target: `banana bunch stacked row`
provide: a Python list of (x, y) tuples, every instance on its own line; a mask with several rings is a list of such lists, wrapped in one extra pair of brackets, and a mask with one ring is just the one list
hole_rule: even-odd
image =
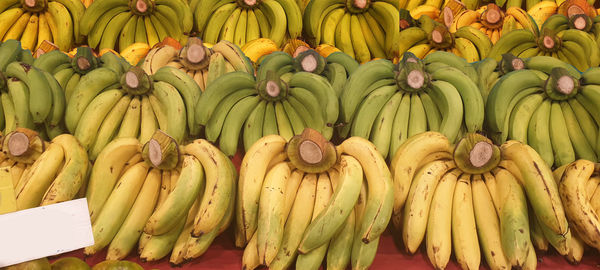
[(574, 244), (557, 186), (550, 168), (533, 148), (516, 141), (510, 141), (498, 147), (482, 135), (469, 133), (454, 146), (441, 133), (427, 132), (412, 137), (400, 147), (390, 165), (394, 181), (395, 201), (392, 219), (397, 237), (402, 239), (408, 253), (415, 253), (424, 241), (428, 258), (436, 269), (445, 269), (452, 254), (463, 269), (479, 269), (482, 256), (491, 269), (536, 269), (537, 261), (534, 241), (545, 241), (555, 247), (560, 254), (568, 257), (583, 251), (580, 245)]
[(218, 0), (191, 0), (190, 7), (194, 13), (195, 27), (203, 41), (212, 44), (214, 44), (221, 40), (226, 40), (235, 44), (241, 47), (247, 42), (263, 37), (273, 40), (278, 46), (282, 46), (286, 40), (298, 38), (302, 33), (302, 13), (300, 7), (295, 0), (228, 0), (224, 1)]
[[(490, 93), (486, 105), (486, 123), (490, 134), (499, 145), (508, 139), (516, 140), (531, 145), (541, 156), (548, 165), (562, 166), (578, 159), (584, 159), (596, 162), (600, 153), (598, 149), (598, 106), (596, 102), (600, 99), (599, 81), (597, 77), (600, 73), (600, 68), (591, 69), (580, 75), (574, 68), (569, 69), (549, 65), (549, 61), (539, 57), (525, 60), (526, 69), (517, 70), (507, 73), (495, 84)], [(533, 70), (534, 65), (539, 68)]]
[(159, 46), (151, 49), (141, 65), (142, 69), (148, 74), (154, 74), (164, 66), (169, 66), (180, 70), (185, 73), (196, 82), (203, 92), (209, 84), (217, 78), (229, 72), (240, 71), (250, 74), (254, 74), (254, 69), (251, 62), (244, 54), (237, 45), (225, 40), (220, 41), (209, 48), (204, 45), (200, 39), (196, 38), (190, 38), (186, 46), (178, 50), (171, 46)]
[(600, 61), (600, 49), (592, 30), (594, 22), (590, 18), (585, 15), (576, 15), (569, 18), (559, 14), (549, 17), (543, 24), (539, 32), (526, 29), (516, 29), (502, 36), (490, 51), (488, 57), (499, 60), (502, 54), (508, 53), (521, 58), (526, 58), (543, 55), (557, 58), (574, 66), (581, 71), (585, 71), (590, 67), (595, 67), (599, 65)]
[(86, 10), (81, 18), (80, 29), (81, 34), (87, 36), (87, 43), (91, 48), (106, 49), (117, 49), (121, 51), (135, 43), (148, 43), (151, 47), (168, 37), (170, 37), (181, 42), (185, 41), (193, 26), (193, 15), (186, 0), (104, 0), (102, 1), (94, 1)]
[[(196, 107), (196, 122), (205, 127), (205, 137), (212, 142), (218, 142), (221, 150), (227, 155), (232, 156), (237, 152), (238, 142), (241, 138), (246, 151), (261, 137), (272, 134), (278, 134), (289, 140), (292, 136), (300, 134), (306, 127), (312, 128), (324, 134), (328, 140), (333, 136), (333, 127), (338, 118), (339, 108), (338, 96), (326, 77), (310, 72), (303, 71), (299, 62), (298, 70), (288, 62), (292, 57), (282, 52), (276, 52), (266, 57), (261, 63), (256, 76), (240, 71), (228, 73), (215, 79), (206, 89), (200, 98)], [(306, 52), (306, 66), (312, 71), (325, 66), (324, 59), (314, 52)], [(345, 81), (346, 75), (345, 68), (341, 68), (342, 76)]]
[(34, 130), (19, 128), (3, 137), (2, 146), (2, 161), (0, 171), (0, 177), (12, 177), (16, 198), (17, 210), (21, 210), (68, 201), (77, 198), (84, 197), (86, 192), (88, 176), (91, 166), (86, 152), (74, 136), (67, 134), (59, 135), (49, 142), (45, 142)]
[(162, 259), (171, 253), (170, 262), (177, 265), (200, 256), (206, 251), (214, 239), (228, 227), (234, 212), (235, 181), (237, 174), (231, 161), (221, 152), (205, 140), (196, 140), (185, 146), (179, 147), (175, 140), (158, 130), (144, 146), (135, 138), (115, 139), (101, 152), (92, 168), (87, 195), (95, 243), (84, 250), (85, 255), (93, 255), (107, 247), (106, 260), (120, 260), (129, 255), (137, 245), (140, 258), (144, 261), (154, 261)]
[(398, 1), (388, 0), (365, 1), (359, 0), (347, 1), (341, 0), (324, 0), (320, 1), (310, 1), (304, 13), (304, 29), (305, 37), (313, 47), (323, 44), (329, 44), (335, 46), (361, 63), (366, 62), (374, 58), (386, 58), (390, 56), (394, 46), (393, 43), (399, 31), (399, 24)]
[(75, 135), (89, 153), (93, 161), (106, 145), (115, 138), (137, 138), (142, 142), (147, 142), (154, 132), (158, 129), (165, 131), (178, 142), (183, 142), (187, 135), (195, 136), (199, 135), (199, 128), (196, 124), (194, 116), (195, 106), (199, 98), (201, 91), (195, 81), (184, 72), (174, 67), (163, 67), (151, 76), (138, 67), (130, 67), (126, 69), (129, 64), (120, 58), (116, 58), (123, 64), (115, 67), (119, 70), (108, 67), (97, 68), (81, 77), (79, 81), (74, 87), (65, 111), (65, 125), (68, 131)]
[(476, 70), (463, 59), (449, 52), (433, 52), (422, 60), (407, 52), (399, 64), (395, 65), (387, 60), (376, 60), (359, 66), (350, 77), (345, 85), (340, 99), (342, 128), (340, 130), (340, 137), (357, 136), (371, 140), (384, 157), (392, 157), (399, 146), (409, 137), (427, 131), (438, 131), (446, 135), (453, 143), (466, 132), (477, 132), (482, 130), (484, 109), (484, 103), (478, 88)]
[(31, 65), (33, 58), (23, 56), (23, 52), (18, 41), (12, 40), (3, 43), (0, 47), (0, 95), (1, 103), (0, 124), (5, 134), (9, 133), (19, 127), (34, 129), (41, 133), (44, 138), (52, 138), (64, 132), (60, 125), (63, 120), (66, 103), (62, 88), (51, 74)]
[(352, 137), (336, 147), (315, 130), (307, 129), (300, 135), (294, 136), (289, 142), (279, 135), (271, 135), (261, 138), (250, 149), (242, 161), (237, 195), (235, 239), (237, 247), (245, 247), (242, 259), (243, 269), (254, 269), (264, 266), (274, 269), (287, 269), (295, 265), (295, 269), (318, 269), (325, 259), (327, 269), (345, 269), (350, 265), (355, 269), (367, 269), (373, 261), (381, 234), (386, 228), (391, 214), (393, 198), (391, 176), (384, 159), (370, 142), (362, 138)]
[(432, 19), (428, 16), (421, 16), (417, 21), (415, 26), (402, 30), (397, 37), (394, 50), (394, 58), (396, 59), (402, 56), (406, 52), (410, 52), (414, 54), (419, 58), (423, 58), (432, 53), (438, 51), (442, 51), (451, 52), (467, 60), (467, 62), (474, 62), (487, 58), (493, 44), (490, 39), (485, 33), (474, 27), (469, 25), (457, 29), (454, 33), (445, 25)]
[(554, 171), (554, 177), (558, 184), (559, 191), (564, 207), (567, 218), (572, 229), (573, 235), (577, 235), (578, 244), (582, 247), (579, 257), (583, 256), (585, 244), (600, 251), (600, 233), (600, 222), (598, 215), (600, 208), (600, 189), (597, 188), (600, 181), (600, 170), (592, 161), (582, 159), (558, 168)]
[(83, 3), (79, 0), (5, 0), (0, 5), (0, 34), (2, 41), (6, 41), (10, 39), (20, 40), (24, 49), (35, 51), (43, 41), (49, 41), (54, 43), (63, 51), (67, 51), (71, 49), (73, 45), (82, 43), (84, 39), (79, 23), (83, 16), (85, 9)]

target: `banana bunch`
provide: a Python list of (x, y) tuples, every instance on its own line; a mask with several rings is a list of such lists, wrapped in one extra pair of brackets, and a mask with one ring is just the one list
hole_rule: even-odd
[(120, 51), (135, 43), (147, 43), (151, 47), (158, 43), (167, 37), (171, 37), (183, 43), (192, 29), (193, 23), (193, 15), (186, 0), (105, 0), (103, 1), (94, 1), (85, 11), (81, 19), (80, 28), (81, 34), (87, 36), (87, 44), (91, 47), (101, 49), (107, 48), (112, 49), (116, 48)]
[(441, 23), (435, 21), (428, 16), (421, 16), (417, 21), (418, 26), (411, 27), (401, 31), (397, 37), (397, 41), (394, 42), (395, 46), (394, 58), (396, 60), (406, 52), (410, 52), (422, 59), (432, 52), (441, 51), (451, 52), (467, 60), (467, 62), (475, 62), (487, 57), (491, 48), (492, 43), (489, 37), (478, 29), (469, 25), (461, 27), (452, 33), (448, 27)]
[(585, 73), (584, 83), (580, 85), (580, 76), (575, 69), (568, 70), (564, 68), (552, 66), (548, 60), (532, 58), (526, 61), (525, 66), (532, 66), (532, 62), (539, 66), (545, 66), (549, 74), (533, 69), (523, 69), (510, 72), (505, 75), (495, 84), (488, 97), (486, 105), (486, 122), (489, 133), (497, 144), (502, 143), (508, 139), (515, 140), (531, 145), (542, 157), (549, 166), (561, 166), (572, 162), (578, 159), (597, 161), (600, 153), (597, 140), (598, 126), (598, 107), (594, 103), (600, 99), (600, 89), (597, 84), (599, 79), (592, 77), (600, 74), (599, 69), (593, 69)]
[(405, 9), (401, 8), (400, 11), (400, 31), (411, 27), (416, 26), (416, 20), (419, 20), (421, 16), (427, 16), (434, 20), (439, 22), (447, 26), (447, 27), (451, 27), (455, 17), (462, 13), (466, 8), (465, 4), (458, 0), (449, 0), (444, 2), (444, 3), (441, 7), (428, 5), (421, 5), (414, 8), (409, 11)]
[[(572, 163), (562, 166), (554, 171), (555, 179), (558, 183), (559, 191), (565, 210), (566, 215), (572, 230), (573, 235), (577, 235), (580, 243), (583, 246), (587, 245), (600, 251), (600, 233), (600, 222), (598, 215), (600, 208), (600, 192), (597, 188), (600, 181), (599, 169), (592, 161), (581, 159)], [(581, 254), (579, 257), (583, 255), (583, 247)]]
[(56, 137), (48, 143), (43, 141), (36, 132), (25, 129), (18, 129), (6, 135), (3, 142), (3, 165), (10, 166), (10, 171), (15, 189), (17, 209), (20, 210), (63, 202), (78, 198), (84, 197), (91, 165), (86, 152), (73, 135), (63, 134)]
[(338, 0), (323, 0), (319, 1), (311, 1), (306, 8), (304, 15), (304, 32), (309, 44), (315, 47), (320, 44), (329, 44), (338, 48), (345, 53), (355, 58), (358, 62), (363, 63), (375, 58), (387, 58), (394, 49), (393, 43), (399, 32), (399, 2), (391, 0), (375, 0), (371, 1), (355, 0), (350, 1)]
[(203, 92), (209, 84), (217, 78), (229, 72), (240, 71), (250, 74), (254, 74), (254, 69), (251, 62), (237, 45), (225, 40), (220, 41), (209, 48), (198, 38), (190, 38), (186, 46), (179, 49), (169, 45), (156, 47), (150, 50), (144, 60), (141, 64), (141, 68), (148, 74), (154, 74), (164, 66), (169, 66), (179, 70), (185, 73), (196, 82)]
[(274, 41), (278, 46), (282, 46), (287, 39), (294, 39), (299, 37), (302, 33), (302, 12), (298, 3), (294, 0), (227, 0), (223, 1), (219, 0), (190, 0), (190, 7), (194, 14), (195, 25), (197, 32), (204, 42), (214, 44), (221, 40), (226, 40), (235, 44), (241, 47), (247, 42), (260, 38), (268, 38)]
[(474, 132), (481, 131), (483, 123), (484, 103), (477, 85), (477, 73), (464, 59), (447, 52), (434, 52), (421, 60), (408, 53), (404, 56), (403, 61), (396, 65), (387, 60), (377, 60), (359, 66), (350, 77), (345, 85), (340, 99), (342, 127), (340, 131), (341, 137), (356, 136), (368, 139), (373, 142), (384, 157), (392, 157), (398, 148), (408, 137), (427, 131), (438, 131), (444, 134), (453, 142), (460, 138), (465, 131)]
[(469, 133), (454, 146), (441, 133), (427, 132), (409, 138), (398, 150), (390, 165), (394, 181), (395, 201), (392, 219), (397, 237), (402, 239), (407, 252), (413, 255), (424, 241), (428, 258), (436, 269), (444, 269), (453, 253), (462, 269), (478, 269), (483, 256), (491, 269), (535, 269), (537, 262), (534, 245), (532, 241), (534, 231), (541, 230), (550, 243), (563, 255), (567, 255), (571, 249), (571, 234), (559, 194), (559, 190), (549, 167), (531, 147), (515, 141), (510, 141), (498, 147), (482, 135)]
[[(65, 98), (62, 88), (51, 74), (24, 62), (15, 62), (0, 64), (5, 68), (0, 74), (0, 94), (2, 113), (0, 113), (0, 124), (5, 134), (9, 133), (19, 127), (34, 129), (43, 133), (41, 137), (48, 138), (52, 138), (64, 132), (60, 126), (63, 120), (65, 107)], [(21, 54), (21, 50), (18, 46), (18, 42), (5, 42), (0, 48), (0, 54), (7, 53), (2, 60), (6, 60), (10, 57), (9, 53), (17, 57)]]
[(19, 40), (9, 40), (4, 42), (0, 42), (0, 73), (6, 70), (7, 65), (13, 62), (18, 61), (23, 62), (27, 64), (32, 65), (35, 60), (31, 51), (23, 49)]
[(65, 110), (65, 124), (68, 131), (75, 135), (90, 155), (90, 159), (94, 160), (106, 145), (115, 138), (137, 138), (142, 142), (147, 142), (157, 129), (163, 130), (173, 137), (178, 142), (182, 142), (188, 134), (194, 136), (199, 133), (199, 128), (195, 123), (194, 117), (195, 105), (201, 93), (200, 89), (193, 79), (179, 69), (171, 67), (163, 67), (151, 76), (138, 67), (132, 67), (121, 74), (108, 67), (99, 67), (82, 76), (73, 91)]
[(486, 34), (494, 45), (499, 40), (503, 33), (507, 33), (515, 29), (528, 29), (533, 32), (537, 31), (538, 27), (532, 17), (524, 10), (517, 7), (512, 7), (507, 9), (506, 13), (500, 9), (497, 5), (491, 3), (476, 10), (464, 10), (455, 17), (449, 30), (454, 33), (459, 29), (465, 26), (471, 26)]
[(307, 72), (315, 74), (325, 78), (330, 84), (339, 98), (347, 79), (353, 71), (357, 69), (359, 65), (352, 57), (342, 52), (336, 52), (331, 54), (325, 58), (313, 49), (307, 49), (293, 57), (289, 54), (284, 52), (275, 52), (261, 58), (257, 74), (257, 80), (261, 80), (266, 79), (269, 71), (276, 72), (286, 83), (296, 72)]
[(54, 43), (63, 51), (67, 51), (71, 49), (74, 44), (80, 44), (84, 41), (79, 25), (85, 10), (83, 3), (79, 0), (4, 0), (0, 6), (0, 34), (2, 41), (6, 41), (10, 39), (20, 40), (24, 49), (33, 51), (37, 50), (41, 43), (46, 40)]
[[(589, 33), (585, 31), (577, 29), (577, 27), (566, 29), (565, 25), (556, 21), (564, 21), (565, 17), (558, 15), (549, 18), (544, 24), (538, 33), (525, 29), (517, 29), (503, 35), (492, 48), (488, 56), (499, 60), (502, 54), (509, 53), (520, 58), (528, 58), (534, 56), (550, 56), (557, 58), (574, 66), (581, 71), (585, 71), (590, 67), (594, 67), (600, 65), (600, 51), (599, 46), (594, 37)], [(573, 17), (579, 26), (581, 17)]]
[[(238, 142), (240, 138), (246, 151), (260, 138), (270, 134), (278, 134), (289, 140), (292, 136), (300, 134), (307, 127), (315, 129), (324, 134), (328, 140), (333, 136), (333, 126), (338, 118), (339, 110), (338, 96), (326, 77), (307, 71), (292, 72), (293, 66), (289, 65), (280, 70), (272, 67), (276, 67), (282, 62), (288, 61), (292, 57), (282, 52), (276, 52), (267, 56), (257, 72), (257, 76), (239, 71), (228, 73), (217, 78), (207, 87), (196, 105), (196, 121), (199, 125), (204, 126), (206, 139), (212, 142), (219, 142), (220, 149), (229, 156), (233, 156), (238, 150)], [(304, 52), (310, 54), (307, 65), (314, 68), (320, 66), (321, 72), (325, 64), (316, 62), (320, 59), (317, 55)]]
[(600, 16), (592, 17), (585, 14), (577, 14), (570, 17), (560, 14), (555, 14), (550, 17), (546, 20), (542, 26), (542, 28), (546, 29), (550, 29), (556, 33), (569, 29), (573, 29), (585, 32), (591, 35), (597, 44), (600, 40)]
[(274, 269), (288, 269), (295, 265), (295, 269), (319, 269), (325, 258), (327, 269), (346, 269), (349, 264), (354, 269), (368, 269), (373, 260), (377, 250), (380, 236), (387, 226), (390, 217), (393, 198), (391, 176), (384, 159), (370, 142), (358, 137), (349, 138), (336, 147), (315, 130), (307, 129), (288, 141), (279, 135), (268, 135), (257, 141), (248, 151), (241, 164), (237, 195), (235, 240), (238, 247), (245, 247), (242, 259), (243, 269), (255, 269), (262, 265)]
[(548, 18), (558, 12), (558, 4), (554, 1), (539, 1), (538, 3), (527, 9), (527, 12), (536, 23), (537, 26), (541, 26)]
[(106, 260), (119, 260), (125, 258), (138, 244), (138, 252), (142, 261), (158, 261), (171, 253), (171, 263), (176, 264), (201, 256), (219, 234), (227, 228), (233, 216), (234, 209), (235, 181), (237, 174), (231, 161), (215, 147), (205, 140), (196, 140), (185, 146), (180, 147), (173, 138), (158, 130), (144, 146), (135, 138), (115, 139), (101, 152), (92, 169), (87, 195), (95, 244), (84, 249), (85, 255), (92, 255), (107, 247)]

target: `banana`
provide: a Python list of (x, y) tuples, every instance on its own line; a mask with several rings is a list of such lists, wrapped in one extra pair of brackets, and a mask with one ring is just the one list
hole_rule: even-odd
[(44, 194), (54, 179), (64, 160), (64, 153), (63, 149), (59, 144), (51, 143), (48, 147), (39, 157), (36, 161), (30, 168), (27, 173), (24, 173), (15, 189), (16, 203), (17, 209), (22, 210), (39, 206), (42, 201)]
[(427, 255), (433, 266), (437, 269), (442, 269), (446, 267), (450, 259), (452, 244), (451, 226), (447, 225), (451, 224), (452, 216), (452, 204), (447, 203), (453, 201), (454, 190), (456, 185), (457, 178), (461, 172), (457, 169), (447, 173), (440, 179), (438, 184), (434, 191), (428, 218), (426, 232), (426, 243)]
[(244, 72), (232, 72), (218, 78), (206, 88), (203, 94), (196, 105), (196, 119), (200, 125), (205, 125), (210, 118), (215, 109), (215, 106), (223, 99), (230, 94), (240, 89), (255, 88), (255, 81), (252, 75)]
[(49, 84), (42, 70), (36, 68), (22, 62), (13, 62), (7, 66), (5, 75), (9, 77), (14, 77), (24, 82), (29, 90), (31, 96), (37, 97), (29, 99), (29, 108), (33, 122), (37, 124), (45, 121), (52, 109), (52, 92), (49, 88)]
[(578, 160), (566, 167), (565, 172), (560, 181), (559, 188), (559, 192), (565, 206), (565, 212), (567, 216), (583, 241), (587, 244), (597, 249), (600, 247), (599, 237), (600, 231), (600, 222), (597, 215), (586, 196), (585, 185), (585, 181), (591, 177), (594, 170), (594, 163), (586, 160)]
[(595, 161), (597, 160), (597, 156), (594, 151), (592, 145), (594, 144), (590, 144), (586, 138), (575, 114), (569, 103), (565, 102), (561, 102), (560, 105), (565, 121), (567, 125), (567, 130), (577, 158)]
[(531, 118), (528, 128), (527, 138), (527, 142), (538, 152), (544, 161), (548, 164), (554, 164), (554, 155), (550, 138), (550, 131), (549, 127), (550, 123), (550, 118), (551, 100), (547, 99), (536, 109)]
[(450, 143), (444, 135), (436, 132), (425, 132), (410, 138), (398, 148), (390, 164), (390, 170), (393, 176), (394, 182), (394, 194), (397, 194), (394, 203), (394, 216), (400, 215), (401, 210), (404, 205), (408, 195), (412, 180), (420, 161), (432, 153), (445, 151), (451, 153)]
[(589, 144), (593, 146), (595, 145), (598, 137), (598, 126), (594, 120), (591, 114), (587, 112), (587, 111), (580, 102), (575, 99), (569, 99), (568, 101), (571, 108), (575, 114), (576, 118), (577, 119), (582, 130)]
[(192, 233), (194, 236), (209, 232), (215, 229), (221, 223), (219, 223), (226, 215), (227, 206), (229, 198), (235, 194), (234, 190), (235, 184), (234, 180), (237, 176), (235, 170), (232, 170), (233, 165), (227, 157), (214, 146), (205, 140), (196, 140), (186, 146), (185, 151), (195, 156), (201, 163), (204, 168), (206, 176), (206, 188), (198, 211), (194, 221), (194, 229)]
[(388, 158), (388, 153), (390, 152), (391, 138), (393, 131), (394, 118), (396, 115), (400, 105), (403, 98), (403, 93), (397, 92), (391, 97), (382, 109), (374, 121), (371, 133), (370, 134), (370, 139), (381, 154), (384, 158)]
[(408, 137), (427, 131), (427, 118), (426, 113), (420, 98), (417, 94), (411, 94), (411, 101), (409, 118), (408, 129)]
[(550, 125), (550, 135), (555, 158), (554, 161), (557, 166), (561, 166), (569, 163), (575, 160), (575, 152), (571, 141), (569, 135), (569, 131), (565, 129), (566, 123), (560, 104), (554, 101), (551, 108)]
[(362, 167), (368, 183), (368, 196), (364, 215), (360, 226), (356, 233), (357, 237), (361, 237), (363, 242), (367, 244), (378, 239), (387, 226), (389, 218), (392, 213), (393, 203), (394, 202), (392, 177), (383, 158), (377, 151), (374, 145), (366, 139), (359, 137), (350, 137), (337, 147), (339, 153), (351, 155), (359, 161)]
[(543, 101), (544, 97), (540, 94), (534, 94), (523, 98), (517, 103), (511, 113), (509, 123), (509, 129), (508, 134), (509, 138), (526, 143), (527, 143), (527, 135), (528, 127), (533, 114)]
[(277, 165), (266, 174), (261, 192), (258, 212), (257, 241), (259, 262), (264, 265), (269, 265), (278, 253), (283, 237), (283, 231), (285, 223), (285, 218), (282, 213), (285, 199), (285, 183), (290, 175), (290, 169), (287, 163), (283, 162)]
[(13, 103), (15, 108), (16, 126), (21, 127), (32, 129), (34, 128), (33, 123), (32, 117), (29, 110), (29, 98), (30, 100), (29, 90), (24, 82), (19, 80), (9, 79), (6, 84), (8, 89), (8, 93)]
[[(414, 254), (420, 245), (425, 236), (427, 228), (427, 221), (429, 214), (430, 206), (438, 183), (447, 171), (453, 169), (455, 165), (453, 161), (434, 161), (423, 166), (416, 174), (410, 189), (403, 213), (404, 215), (402, 227), (402, 232), (403, 242), (407, 250), (410, 254)], [(418, 194), (426, 194), (424, 197)]]
[(92, 147), (97, 135), (97, 130), (100, 128), (102, 121), (109, 112), (124, 94), (122, 90), (116, 89), (108, 90), (101, 93), (91, 102), (81, 117), (80, 123), (77, 127), (74, 134), (82, 144), (85, 149), (89, 149)]
[(459, 129), (463, 120), (464, 108), (460, 105), (462, 101), (459, 93), (453, 85), (444, 81), (434, 81), (431, 87), (425, 90), (434, 100), (438, 102), (438, 107), (443, 117), (439, 126), (439, 132), (445, 135), (449, 141), (457, 141)]
[(161, 174), (160, 170), (152, 168), (148, 173), (142, 187), (133, 204), (129, 213), (115, 236), (112, 240), (108, 248), (107, 256), (107, 260), (119, 260), (125, 258), (135, 246), (140, 236), (144, 226), (155, 208), (158, 198), (159, 192), (161, 188)]
[(96, 220), (106, 201), (110, 195), (125, 166), (134, 164), (128, 164), (128, 161), (138, 153), (141, 153), (141, 144), (136, 139), (130, 138), (114, 140), (103, 149), (98, 156), (91, 170), (86, 197), (88, 202), (88, 207), (92, 223)]
[(0, 20), (5, 23), (0, 24), (0, 38), (4, 37), (9, 30), (17, 23), (24, 13), (24, 10), (20, 8), (16, 7), (17, 8), (11, 8), (7, 10), (3, 10), (0, 14)]
[(479, 241), (486, 260), (491, 269), (510, 269), (503, 250), (500, 229), (500, 223), (493, 200), (481, 175), (473, 175), (471, 186), (472, 187), (473, 203)]
[(459, 177), (455, 186), (454, 194), (452, 204), (452, 239), (455, 255), (459, 264), (464, 269), (478, 269), (480, 263), (481, 257), (478, 240), (472, 195), (470, 179), (472, 175), (464, 174)]
[(116, 134), (118, 129), (129, 106), (131, 100), (131, 96), (127, 95), (121, 97), (103, 121), (97, 132), (97, 137), (93, 145), (89, 150), (90, 158), (93, 160), (95, 160), (107, 144), (113, 139)]
[(51, 142), (58, 144), (63, 148), (64, 156), (64, 163), (61, 169), (56, 175), (54, 180), (46, 192), (42, 200), (41, 206), (68, 201), (73, 199), (78, 194), (81, 187), (86, 180), (88, 167), (90, 163), (86, 151), (77, 140), (74, 136), (67, 134), (62, 134), (54, 138)]
[(193, 156), (185, 156), (183, 159), (181, 173), (175, 186), (161, 206), (157, 208), (147, 221), (144, 228), (144, 232), (151, 235), (159, 235), (164, 234), (174, 229), (178, 226), (180, 220), (184, 218), (200, 191), (200, 188), (205, 180), (204, 171), (199, 161)]
[(54, 23), (59, 27), (57, 35), (53, 34), (54, 43), (63, 51), (69, 51), (74, 43), (75, 35), (79, 40), (79, 34), (74, 31), (75, 28), (74, 23), (79, 21), (74, 21), (70, 14), (68, 9), (57, 1), (58, 2), (48, 2), (47, 7), (48, 13), (46, 13), (49, 22), (51, 16)]
[(160, 81), (153, 84), (153, 93), (160, 102), (162, 104), (167, 108), (166, 115), (168, 123), (165, 132), (174, 138), (178, 142), (183, 142), (184, 134), (186, 130), (187, 120), (180, 115), (186, 110), (184, 102), (179, 92), (173, 85)]
[[(286, 142), (281, 136), (275, 135), (269, 135), (258, 140), (246, 153), (240, 167), (238, 189), (238, 202), (236, 208), (236, 220), (237, 228), (244, 234), (238, 237), (242, 239), (243, 243), (238, 243), (236, 239), (236, 245), (241, 246), (248, 242), (256, 230), (257, 222), (258, 205), (260, 196), (260, 190), (262, 186), (269, 162), (275, 156), (284, 149)], [(252, 164), (252, 168), (248, 167)]]
[(391, 85), (389, 86), (383, 86), (371, 92), (360, 105), (356, 113), (356, 117), (353, 119), (352, 124), (351, 136), (359, 136), (368, 139), (374, 122), (381, 109), (396, 92), (399, 88), (395, 85)]
[(521, 175), (523, 186), (529, 198), (533, 198), (530, 201), (536, 215), (543, 226), (547, 226), (553, 232), (564, 235), (568, 230), (567, 225), (567, 221), (564, 215), (564, 210), (560, 202), (557, 186), (553, 179), (552, 172), (537, 153), (529, 146), (512, 141), (515, 143), (507, 143), (501, 146), (503, 159), (508, 159), (513, 161)]
[(120, 179), (115, 188), (111, 193), (98, 216), (92, 226), (95, 241), (94, 245), (84, 248), (84, 254), (91, 255), (96, 253), (109, 244), (113, 237), (117, 234), (120, 227), (126, 218), (130, 209), (135, 202), (135, 197), (130, 194), (138, 194), (143, 185), (143, 183), (146, 178), (149, 168), (143, 161), (135, 165), (126, 171)]
[(310, 252), (326, 244), (343, 225), (343, 224), (350, 214), (357, 200), (362, 184), (362, 170), (360, 164), (356, 159), (349, 156), (342, 155), (340, 159), (339, 168), (340, 171), (339, 182), (331, 198), (324, 208), (320, 212), (312, 221), (304, 233), (303, 238), (297, 250), (302, 254)]
[(31, 15), (29, 12), (26, 12), (21, 15), (7, 31), (2, 40), (4, 42), (11, 39), (20, 40), (21, 37), (25, 29), (29, 22)]
[[(327, 174), (325, 173), (320, 173), (318, 177), (315, 195), (315, 200), (311, 224), (326, 210), (328, 203), (332, 197), (333, 191), (332, 184)], [(296, 261), (295, 269), (317, 269), (322, 263), (323, 259), (324, 259), (329, 245), (329, 241), (325, 241), (325, 243), (313, 249), (308, 252), (304, 253), (299, 250), (300, 253)]]

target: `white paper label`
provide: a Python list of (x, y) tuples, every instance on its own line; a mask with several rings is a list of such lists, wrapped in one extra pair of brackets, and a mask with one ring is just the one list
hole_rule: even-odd
[(92, 229), (87, 204), (87, 200), (83, 198), (66, 202), (9, 213), (0, 216), (0, 267), (6, 266), (71, 251), (89, 246), (94, 244)]

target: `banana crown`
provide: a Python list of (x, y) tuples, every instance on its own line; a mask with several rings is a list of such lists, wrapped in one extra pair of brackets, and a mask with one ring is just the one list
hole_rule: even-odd
[(306, 128), (302, 133), (291, 138), (287, 144), (285, 150), (290, 161), (296, 168), (308, 173), (321, 173), (327, 171), (338, 162), (338, 155), (336, 149), (333, 144), (326, 139), (321, 133), (311, 128)]
[(163, 170), (171, 170), (175, 168), (180, 161), (180, 156), (179, 147), (176, 141), (170, 136), (161, 130), (157, 130), (149, 141), (145, 143), (142, 149), (142, 156), (148, 165)]
[(482, 174), (488, 172), (497, 167), (501, 160), (500, 148), (494, 144), (491, 140), (480, 134), (473, 133), (469, 133), (456, 144), (453, 155), (454, 161), (459, 169), (465, 173), (474, 174)]

